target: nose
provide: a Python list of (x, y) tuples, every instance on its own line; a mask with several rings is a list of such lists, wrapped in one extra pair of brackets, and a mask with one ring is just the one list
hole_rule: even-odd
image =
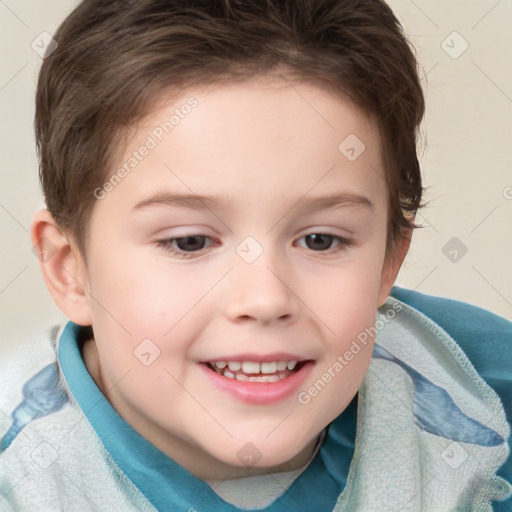
[(293, 289), (293, 279), (289, 267), (285, 270), (286, 264), (283, 260), (279, 261), (267, 249), (254, 263), (247, 263), (240, 259), (235, 265), (227, 280), (227, 284), (225, 307), (225, 314), (231, 322), (243, 322), (253, 321), (265, 324), (273, 323), (284, 324), (293, 323), (298, 317), (300, 309), (300, 301)]

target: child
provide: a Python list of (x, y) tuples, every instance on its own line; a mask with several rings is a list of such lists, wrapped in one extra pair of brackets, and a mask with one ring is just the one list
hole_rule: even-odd
[(48, 209), (35, 215), (31, 232), (48, 289), (70, 322), (27, 345), (2, 362), (0, 411), (0, 510), (17, 511), (308, 511), (464, 511), (511, 510), (512, 462), (508, 445), (512, 408), (511, 323), (475, 307), (392, 287), (409, 245), (422, 192), (415, 137), (425, 108), (414, 55), (389, 7), (380, 0), (167, 0), (124, 1), (84, 0), (63, 23), (42, 66), (37, 90), (36, 129), (41, 179)]

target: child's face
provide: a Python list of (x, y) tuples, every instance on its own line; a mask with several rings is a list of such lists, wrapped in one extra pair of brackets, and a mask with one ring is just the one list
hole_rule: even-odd
[[(203, 478), (231, 477), (273, 466), (288, 469), (306, 463), (318, 433), (346, 407), (358, 389), (371, 358), (373, 344), (350, 346), (359, 334), (375, 322), (377, 308), (386, 298), (400, 262), (385, 259), (387, 215), (386, 192), (377, 130), (349, 104), (315, 86), (302, 83), (292, 87), (284, 81), (267, 79), (234, 85), (194, 89), (169, 102), (138, 126), (124, 157), (113, 172), (138, 151), (138, 164), (95, 204), (90, 221), (85, 276), (97, 353), (90, 342), (85, 352), (87, 366), (115, 408), (140, 433), (190, 471)], [(260, 361), (278, 382), (246, 382), (255, 368), (248, 365), (240, 380), (217, 374), (206, 363)], [(171, 132), (156, 129), (193, 96), (198, 105), (180, 110), (182, 115)], [(276, 371), (278, 361), (303, 361), (296, 372)], [(242, 373), (232, 363), (231, 375)], [(174, 195), (185, 195), (188, 199), (174, 200)]]

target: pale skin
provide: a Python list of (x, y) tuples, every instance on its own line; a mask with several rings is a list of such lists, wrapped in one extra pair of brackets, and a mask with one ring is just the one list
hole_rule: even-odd
[[(321, 430), (344, 410), (358, 390), (371, 358), (371, 342), (309, 404), (299, 404), (296, 393), (275, 404), (248, 404), (213, 387), (198, 368), (201, 361), (214, 361), (231, 354), (287, 352), (313, 361), (311, 372), (299, 391), (307, 389), (343, 354), (361, 331), (375, 323), (377, 309), (387, 298), (408, 248), (408, 240), (397, 240), (395, 250), (386, 251), (387, 207), (379, 135), (371, 122), (349, 102), (310, 83), (297, 83), (292, 87), (281, 78), (266, 77), (242, 83), (193, 89), (162, 102), (134, 131), (121, 162), (145, 141), (154, 128), (192, 95), (199, 103), (104, 199), (96, 201), (90, 218), (85, 261), (68, 233), (63, 234), (47, 210), (36, 213), (31, 232), (34, 245), (46, 237), (58, 250), (52, 258), (41, 263), (46, 284), (59, 308), (76, 324), (93, 326), (94, 338), (83, 346), (84, 363), (95, 382), (119, 414), (150, 442), (200, 479), (218, 479), (297, 469), (309, 460)], [(163, 201), (165, 194), (205, 195), (227, 200), (200, 210)], [(143, 339), (150, 339), (160, 350), (160, 356), (146, 367), (133, 354)], [(337, 147), (349, 134), (355, 134), (367, 148), (352, 162)], [(249, 235), (264, 251), (253, 263), (247, 263), (235, 249)], [(248, 468), (236, 454), (249, 441), (259, 450), (262, 459)], [(336, 204), (304, 208), (296, 201), (337, 195)], [(204, 236), (204, 247), (197, 251), (175, 240), (191, 235)], [(328, 235), (314, 245), (310, 236), (317, 233)], [(169, 244), (186, 255), (182, 257), (169, 251)]]

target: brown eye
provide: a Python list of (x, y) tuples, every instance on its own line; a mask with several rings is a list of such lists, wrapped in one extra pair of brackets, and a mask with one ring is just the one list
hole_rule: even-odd
[(155, 243), (159, 248), (163, 248), (166, 252), (173, 256), (180, 258), (197, 258), (204, 254), (203, 250), (208, 248), (214, 244), (209, 236), (203, 235), (187, 235), (189, 236), (170, 238), (160, 240)]
[[(351, 241), (342, 237), (329, 233), (310, 233), (299, 238), (300, 242), (298, 245), (303, 248), (309, 249), (320, 254), (324, 253), (327, 255), (341, 251), (351, 246), (352, 245)], [(303, 239), (306, 243), (302, 242)]]
[(195, 235), (179, 238), (175, 238), (177, 248), (185, 252), (191, 252), (200, 250), (204, 248), (205, 244), (206, 237), (201, 235)]
[(322, 251), (330, 248), (335, 238), (333, 235), (318, 233), (314, 234), (308, 235), (305, 236), (306, 242), (307, 247), (313, 250), (318, 250)]

